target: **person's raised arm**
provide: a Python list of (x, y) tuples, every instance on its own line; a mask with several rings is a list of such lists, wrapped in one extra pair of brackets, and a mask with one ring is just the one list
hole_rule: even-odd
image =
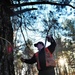
[(54, 39), (51, 35), (49, 35), (45, 38), (47, 38), (48, 42), (52, 43), (48, 46), (49, 51), (52, 53), (54, 52), (56, 45), (56, 43)]

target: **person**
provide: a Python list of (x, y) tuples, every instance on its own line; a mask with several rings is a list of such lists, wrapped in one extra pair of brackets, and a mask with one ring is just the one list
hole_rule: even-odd
[(49, 35), (47, 37), (46, 35), (46, 40), (51, 43), (48, 47), (45, 47), (44, 43), (40, 41), (39, 42), (34, 44), (35, 48), (36, 46), (38, 50), (38, 52), (34, 53), (34, 55), (29, 59), (27, 59), (21, 58), (21, 61), (29, 64), (32, 64), (37, 62), (38, 75), (55, 75), (55, 73), (54, 68), (56, 63), (55, 62), (53, 58), (53, 52), (55, 51), (56, 43), (53, 37)]

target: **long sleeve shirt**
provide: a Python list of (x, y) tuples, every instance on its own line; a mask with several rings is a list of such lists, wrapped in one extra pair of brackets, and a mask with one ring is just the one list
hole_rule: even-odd
[[(47, 67), (44, 65), (46, 64), (45, 59), (45, 52), (43, 47), (40, 52), (39, 50), (39, 60), (41, 68)], [(55, 39), (54, 41), (53, 37), (51, 37), (51, 42), (50, 40), (51, 44), (47, 47), (49, 51), (53, 54), (54, 50), (55, 50), (56, 44)], [(25, 59), (25, 63), (32, 64), (37, 62), (35, 54), (34, 54), (32, 58), (30, 59)]]

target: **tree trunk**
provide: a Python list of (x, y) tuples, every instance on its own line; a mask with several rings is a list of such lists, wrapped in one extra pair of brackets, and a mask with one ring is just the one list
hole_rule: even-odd
[[(13, 61), (13, 30), (12, 25), (10, 21), (10, 16), (6, 15), (6, 13), (4, 12), (2, 7), (0, 7), (1, 11), (0, 9), (0, 75), (15, 75)], [(10, 48), (9, 49), (9, 47), (10, 47)]]

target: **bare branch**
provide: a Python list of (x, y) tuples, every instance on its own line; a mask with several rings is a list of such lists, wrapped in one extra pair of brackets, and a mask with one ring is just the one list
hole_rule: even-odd
[(43, 4), (48, 4), (52, 5), (65, 6), (69, 6), (73, 8), (74, 10), (75, 8), (75, 7), (70, 4), (68, 4), (64, 3), (66, 4), (52, 2), (25, 2), (27, 3), (17, 4), (11, 4), (10, 7), (12, 8), (24, 6), (30, 5)]

